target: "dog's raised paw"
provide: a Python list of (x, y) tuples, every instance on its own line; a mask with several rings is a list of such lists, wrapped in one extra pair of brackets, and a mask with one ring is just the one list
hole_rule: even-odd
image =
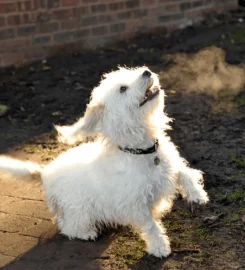
[(194, 202), (200, 204), (204, 204), (208, 203), (209, 199), (207, 193), (203, 190), (200, 191), (195, 193), (190, 194), (188, 197), (188, 201), (190, 202)]

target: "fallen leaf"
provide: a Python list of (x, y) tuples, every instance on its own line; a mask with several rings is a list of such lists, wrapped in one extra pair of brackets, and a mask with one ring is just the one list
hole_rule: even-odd
[(83, 85), (78, 82), (75, 84), (75, 90), (80, 90), (85, 88)]
[(6, 113), (9, 109), (10, 108), (6, 105), (0, 104), (0, 116), (3, 116), (5, 113), (6, 115)]
[(242, 218), (241, 218), (243, 223), (245, 223), (245, 215), (243, 215)]
[(53, 112), (52, 115), (53, 116), (61, 116), (63, 114), (59, 111), (55, 111), (57, 112)]
[(43, 71), (46, 71), (51, 69), (51, 67), (46, 65), (45, 64), (42, 68)]
[(208, 216), (203, 218), (203, 222), (208, 224), (212, 224), (218, 220), (218, 219), (223, 217), (224, 215), (224, 213), (219, 213), (221, 214), (210, 216)]

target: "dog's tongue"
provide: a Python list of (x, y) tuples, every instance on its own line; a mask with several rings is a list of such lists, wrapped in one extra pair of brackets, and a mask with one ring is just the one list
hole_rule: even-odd
[(145, 93), (145, 96), (148, 97), (154, 93), (154, 91), (158, 90), (159, 88), (156, 86), (155, 86), (151, 89), (147, 89)]
[(148, 97), (152, 94), (152, 92), (149, 88), (147, 91), (146, 89), (145, 96)]

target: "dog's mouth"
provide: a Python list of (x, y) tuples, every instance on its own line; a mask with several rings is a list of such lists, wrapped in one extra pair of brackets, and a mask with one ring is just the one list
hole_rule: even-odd
[(139, 106), (141, 107), (142, 106), (148, 102), (149, 101), (153, 99), (159, 94), (160, 90), (158, 86), (153, 86), (153, 80), (151, 80), (145, 92), (145, 94), (143, 100), (140, 104)]

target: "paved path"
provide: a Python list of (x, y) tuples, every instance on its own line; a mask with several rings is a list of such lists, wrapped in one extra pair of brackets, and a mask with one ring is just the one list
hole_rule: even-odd
[(105, 251), (111, 241), (108, 236), (103, 238), (97, 242), (84, 242), (76, 240), (72, 241), (58, 234), (56, 226), (52, 223), (51, 216), (43, 200), (43, 196), (40, 185), (18, 181), (4, 181), (0, 180), (0, 268), (8, 270), (60, 269), (100, 269), (99, 261), (104, 258), (101, 254)]

